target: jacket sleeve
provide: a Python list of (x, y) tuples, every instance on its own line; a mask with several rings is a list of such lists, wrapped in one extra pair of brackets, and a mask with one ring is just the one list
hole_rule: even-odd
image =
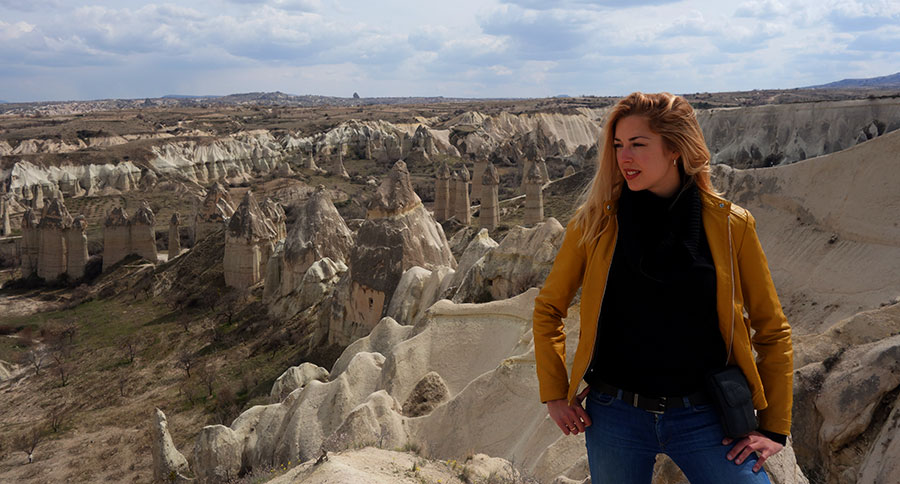
[(533, 331), (536, 368), (539, 382), (540, 398), (542, 402), (567, 398), (568, 388), (568, 380), (565, 360), (566, 356), (566, 337), (563, 319), (567, 316), (568, 307), (581, 284), (586, 260), (586, 250), (580, 241), (582, 233), (573, 220), (567, 226), (563, 242), (548, 276), (535, 301), (533, 316)]
[(756, 222), (750, 213), (738, 254), (740, 280), (745, 307), (750, 320), (750, 325), (755, 332), (752, 338), (753, 346), (757, 353), (757, 366), (763, 385), (768, 406), (759, 412), (760, 428), (769, 431), (785, 435), (790, 434), (792, 401), (793, 359), (791, 329), (784, 314), (775, 289), (768, 266), (767, 261), (756, 232)]

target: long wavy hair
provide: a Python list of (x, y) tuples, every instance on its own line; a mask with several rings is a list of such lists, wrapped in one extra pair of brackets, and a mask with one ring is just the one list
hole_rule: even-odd
[(614, 142), (616, 126), (618, 121), (628, 116), (639, 115), (648, 119), (650, 129), (661, 136), (667, 148), (679, 154), (678, 160), (682, 172), (696, 183), (699, 189), (712, 194), (718, 194), (710, 182), (710, 154), (693, 109), (683, 97), (664, 92), (652, 94), (635, 92), (620, 100), (610, 112), (603, 130), (603, 144), (596, 161), (597, 168), (593, 180), (580, 197), (581, 202), (574, 217), (583, 232), (581, 243), (585, 244), (598, 236), (610, 218), (602, 206), (605, 202), (618, 200), (625, 180), (618, 167)]

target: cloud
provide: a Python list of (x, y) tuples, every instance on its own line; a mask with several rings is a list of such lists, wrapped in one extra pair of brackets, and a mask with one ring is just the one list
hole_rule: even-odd
[(740, 4), (735, 11), (735, 17), (746, 17), (770, 20), (786, 16), (790, 14), (790, 10), (778, 0), (751, 0)]
[(516, 6), (504, 5), (493, 11), (479, 22), (482, 30), (489, 35), (506, 37), (511, 50), (520, 58), (536, 60), (558, 60), (579, 57), (591, 47), (591, 40), (595, 34), (598, 21), (596, 13), (573, 10), (544, 10), (540, 11), (523, 9)]
[(676, 3), (682, 0), (635, 0), (631, 1), (625, 0), (567, 0), (557, 1), (535, 0), (506, 0), (501, 3), (516, 5), (523, 8), (538, 10), (559, 9), (612, 8), (616, 8), (620, 9), (662, 5)]
[(898, 46), (900, 46), (900, 29), (893, 29), (889, 30), (863, 33), (857, 36), (846, 48), (854, 51), (873, 52), (885, 52), (894, 53), (896, 57), (900, 57), (898, 54)]
[(900, 5), (896, 2), (860, 2), (850, 0), (837, 3), (824, 17), (841, 32), (858, 32), (872, 30), (885, 26), (900, 24)]
[(322, 8), (322, 4), (321, 0), (226, 0), (227, 2), (239, 5), (267, 6), (276, 9), (290, 11), (315, 12)]

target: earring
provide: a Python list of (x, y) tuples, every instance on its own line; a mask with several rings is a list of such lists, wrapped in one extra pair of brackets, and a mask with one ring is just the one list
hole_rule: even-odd
[(677, 164), (678, 158), (674, 158), (672, 164), (673, 162), (673, 166), (677, 166)]

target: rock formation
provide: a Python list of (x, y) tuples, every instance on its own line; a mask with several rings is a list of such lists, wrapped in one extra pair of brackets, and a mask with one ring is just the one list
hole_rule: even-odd
[[(446, 300), (435, 303), (414, 330), (385, 317), (369, 335), (352, 343), (335, 363), (326, 382), (313, 381), (275, 404), (255, 406), (241, 414), (229, 427), (204, 427), (195, 447), (195, 456), (219, 456), (215, 461), (209, 458), (197, 459), (193, 471), (199, 476), (209, 476), (224, 465), (248, 472), (275, 467), (288, 461), (315, 461), (325, 449), (331, 454), (369, 441), (383, 448), (396, 448), (411, 442), (421, 446), (422, 452), (438, 459), (462, 459), (476, 451), (511, 462), (540, 482), (583, 482), (587, 476), (582, 437), (564, 437), (546, 414), (545, 406), (539, 402), (531, 332), (532, 303), (538, 291), (534, 289), (511, 299), (483, 304), (454, 304)], [(777, 458), (770, 459), (766, 466), (776, 483), (800, 484), (786, 477), (800, 474), (788, 448)], [(574, 344), (579, 332), (578, 311), (570, 311), (566, 323), (568, 359), (573, 357)], [(468, 356), (461, 365), (460, 354)]]
[(281, 374), (275, 381), (270, 392), (270, 397), (273, 403), (280, 402), (295, 390), (302, 389), (308, 384), (313, 381), (326, 382), (328, 378), (328, 370), (308, 362), (304, 362), (299, 366), (290, 367)]
[(129, 219), (127, 213), (123, 207), (116, 207), (110, 212), (105, 221), (103, 236), (104, 243), (103, 260), (103, 268), (106, 269), (125, 258), (131, 251), (131, 235)]
[(726, 197), (751, 211), (755, 218), (775, 284), (795, 334), (820, 333), (832, 325), (863, 310), (876, 308), (897, 296), (897, 276), (900, 272), (900, 222), (896, 214), (900, 212), (897, 189), (900, 184), (900, 170), (896, 169), (896, 153), (900, 152), (900, 132), (892, 132), (843, 151), (803, 162), (761, 170), (733, 170), (721, 165), (714, 165), (715, 185), (725, 191)]
[(900, 128), (900, 100), (899, 99), (857, 100), (755, 106), (738, 109), (720, 109), (698, 110), (697, 117), (711, 151), (713, 163), (724, 163), (737, 168), (761, 167), (786, 164), (840, 151)]
[(468, 226), (471, 222), (469, 187), (470, 176), (467, 168), (463, 165), (458, 172), (459, 176), (457, 181), (456, 194), (456, 204), (454, 210), (454, 217), (461, 223)]
[(540, 170), (539, 165), (535, 162), (525, 179), (525, 204), (524, 225), (531, 226), (543, 221), (543, 184), (544, 180)]
[(434, 209), (434, 216), (437, 222), (442, 222), (450, 218), (450, 171), (446, 162), (441, 162), (436, 174)]
[(442, 228), (425, 209), (412, 187), (406, 164), (400, 160), (393, 167), (376, 192), (367, 209), (367, 218), (360, 227), (357, 234), (357, 244), (353, 247), (350, 259), (349, 302), (340, 328), (333, 328), (333, 337), (343, 339), (348, 342), (354, 338), (368, 333), (383, 316), (403, 272), (415, 265), (432, 271), (440, 266), (454, 268), (456, 263), (450, 251)]
[(577, 172), (576, 171), (574, 167), (570, 165), (568, 165), (565, 169), (563, 177), (568, 177), (573, 175)]
[(153, 263), (157, 262), (158, 256), (155, 233), (155, 216), (148, 202), (144, 201), (141, 206), (135, 214), (130, 220), (129, 226), (130, 236), (130, 246), (129, 253), (134, 253), (147, 260)]
[(449, 192), (448, 215), (450, 217), (455, 217), (456, 213), (456, 209), (458, 204), (457, 200), (458, 198), (457, 191), (459, 183), (459, 174), (456, 170), (452, 170), (449, 182)]
[(197, 437), (194, 448), (191, 465), (199, 484), (214, 484), (236, 480), (241, 470), (241, 464), (242, 458), (241, 451), (243, 444), (231, 429), (222, 425), (211, 425), (203, 428)]
[(482, 178), (489, 162), (483, 158), (474, 162), (474, 166), (472, 180), (472, 191), (471, 198), (473, 203), (477, 201), (483, 204), (483, 183)]
[(189, 465), (187, 460), (176, 448), (169, 432), (167, 419), (164, 413), (156, 408), (151, 429), (151, 451), (153, 466), (153, 481), (159, 483), (164, 482), (185, 481), (184, 475), (189, 471)]
[(8, 236), (11, 234), (11, 230), (9, 212), (9, 202), (7, 196), (2, 196), (0, 199), (0, 212), (2, 212), (2, 225), (0, 225), (0, 235), (4, 236)]
[(486, 168), (482, 177), (482, 196), (479, 222), (481, 227), (490, 231), (494, 231), (499, 223), (499, 176), (497, 171), (492, 163), (488, 163)]
[(181, 223), (181, 217), (178, 212), (174, 212), (170, 220), (168, 235), (168, 259), (171, 260), (178, 256), (181, 252), (180, 236), (179, 231)]
[(48, 281), (54, 280), (67, 271), (67, 256), (65, 231), (71, 227), (72, 219), (62, 200), (53, 198), (46, 206), (37, 228), (38, 232), (38, 246), (37, 275)]
[(22, 226), (21, 261), (21, 272), (23, 277), (27, 277), (37, 272), (38, 266), (39, 238), (38, 229), (37, 227), (38, 223), (32, 208), (27, 208), (23, 215)]
[(500, 245), (491, 238), (487, 229), (480, 229), (474, 237), (473, 236), (463, 251), (459, 259), (457, 268), (448, 286), (448, 292), (445, 291), (442, 296), (444, 298), (452, 297), (456, 292), (468, 273), (477, 262), (489, 252)]
[(37, 184), (33, 186), (32, 208), (36, 210), (42, 210), (44, 207), (44, 198), (43, 189), (41, 185)]
[[(330, 195), (323, 185), (319, 185), (306, 202), (301, 206), (295, 222), (287, 236), (281, 250), (276, 250), (268, 265), (265, 293), (266, 299), (272, 301), (275, 314), (284, 317), (289, 317), (303, 309), (297, 306), (298, 294), (301, 289), (308, 270), (316, 262), (327, 258), (333, 263), (342, 265), (345, 272), (353, 243), (353, 235), (333, 204)], [(280, 299), (288, 299), (284, 304), (276, 303)]]
[(235, 209), (229, 193), (222, 184), (216, 183), (209, 190), (206, 196), (198, 210), (195, 214), (193, 222), (194, 242), (201, 240), (211, 233), (225, 227), (228, 220), (234, 213)]
[(532, 287), (540, 287), (548, 275), (558, 249), (561, 244), (565, 230), (557, 220), (551, 217), (533, 228), (513, 227), (497, 247), (489, 251), (468, 270), (452, 300), (459, 302), (481, 302), (508, 298), (521, 293)]
[(273, 251), (277, 233), (272, 225), (265, 216), (251, 191), (247, 191), (242, 202), (229, 221), (226, 237), (224, 260), (224, 272), (226, 285), (240, 289), (245, 289), (260, 281), (269, 256)]
[(88, 247), (88, 242), (86, 233), (87, 223), (84, 215), (77, 215), (73, 220), (70, 226), (64, 231), (66, 247), (66, 259), (67, 261), (66, 272), (70, 279), (78, 279), (82, 277), (89, 258)]
[(276, 239), (281, 240), (285, 238), (287, 233), (286, 226), (286, 216), (283, 206), (271, 198), (267, 197), (261, 205), (261, 209), (266, 217), (271, 223), (275, 229), (276, 233)]

